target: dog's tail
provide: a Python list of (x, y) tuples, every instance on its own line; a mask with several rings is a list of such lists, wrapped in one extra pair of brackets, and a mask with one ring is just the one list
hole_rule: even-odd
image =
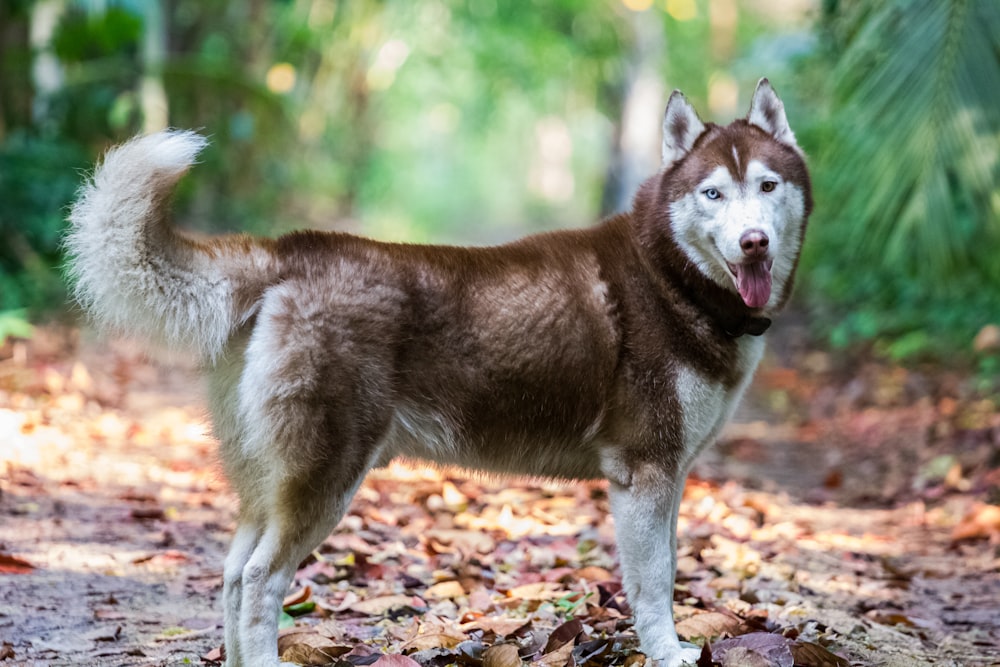
[(211, 361), (221, 353), (235, 328), (249, 317), (274, 263), (263, 244), (244, 236), (223, 237), (203, 244), (180, 235), (169, 226), (169, 199), (174, 186), (208, 142), (194, 132), (172, 130), (137, 138), (109, 151), (91, 178), (84, 184), (69, 216), (70, 227), (65, 240), (69, 275), (74, 285), (74, 296), (99, 325), (125, 334), (141, 336), (171, 346), (194, 351)]

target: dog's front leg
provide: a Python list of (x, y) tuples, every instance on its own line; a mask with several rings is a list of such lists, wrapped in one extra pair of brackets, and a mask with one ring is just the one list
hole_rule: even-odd
[(609, 494), (614, 518), (624, 586), (635, 620), (635, 627), (643, 653), (664, 667), (677, 667), (696, 663), (702, 651), (693, 645), (681, 646), (676, 633), (673, 618), (673, 593), (676, 568), (677, 516), (684, 483), (684, 474), (665, 474), (662, 470), (649, 467), (635, 471), (621, 482), (611, 481)]

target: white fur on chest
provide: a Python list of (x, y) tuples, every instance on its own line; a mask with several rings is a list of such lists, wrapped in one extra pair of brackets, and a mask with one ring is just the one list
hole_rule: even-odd
[(744, 393), (763, 354), (764, 348), (763, 337), (745, 337), (739, 338), (737, 359), (739, 379), (735, 386), (728, 388), (719, 380), (709, 377), (688, 366), (682, 366), (678, 372), (676, 389), (681, 406), (682, 414), (684, 453), (688, 464), (705, 447), (712, 443), (735, 410)]

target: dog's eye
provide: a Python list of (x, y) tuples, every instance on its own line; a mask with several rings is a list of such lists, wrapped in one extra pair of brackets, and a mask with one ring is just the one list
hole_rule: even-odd
[(764, 181), (761, 185), (761, 190), (766, 193), (773, 192), (778, 184), (774, 181), (767, 180), (769, 181)]
[(721, 193), (715, 188), (708, 188), (703, 191), (703, 193), (706, 197), (711, 200), (716, 200), (721, 198)]

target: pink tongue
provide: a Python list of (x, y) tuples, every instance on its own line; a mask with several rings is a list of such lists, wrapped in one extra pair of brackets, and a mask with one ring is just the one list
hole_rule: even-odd
[(766, 305), (770, 296), (772, 283), (770, 269), (764, 261), (735, 266), (738, 290), (746, 305), (751, 308), (760, 308)]

